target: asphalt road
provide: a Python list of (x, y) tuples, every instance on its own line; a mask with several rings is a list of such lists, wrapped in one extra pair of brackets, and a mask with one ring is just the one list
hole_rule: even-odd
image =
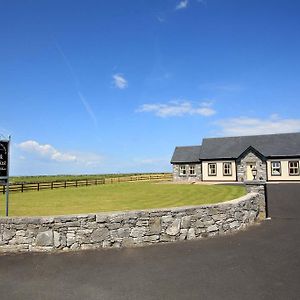
[(44, 299), (131, 299), (147, 300), (153, 299), (300, 299), (300, 184), (268, 185), (269, 212), (272, 219), (242, 232), (229, 236), (195, 241), (153, 246), (142, 248), (89, 251), (54, 254), (24, 254), (0, 256), (0, 299)]

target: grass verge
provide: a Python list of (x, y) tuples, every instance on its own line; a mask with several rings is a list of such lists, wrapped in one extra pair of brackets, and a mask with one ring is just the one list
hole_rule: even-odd
[[(237, 198), (246, 193), (244, 186), (216, 185), (161, 184), (150, 182), (138, 182), (134, 183), (124, 183), (85, 187), (39, 191), (20, 193), (10, 193), (10, 205), (9, 216), (41, 216), (100, 212), (111, 211), (134, 210), (143, 209), (198, 205), (221, 202)], [(3, 217), (4, 211), (4, 195), (1, 196), (1, 214)]]

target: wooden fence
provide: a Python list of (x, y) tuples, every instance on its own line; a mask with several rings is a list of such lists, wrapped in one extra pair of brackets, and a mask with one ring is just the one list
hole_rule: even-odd
[[(109, 178), (93, 179), (68, 180), (61, 181), (41, 182), (29, 183), (25, 183), (9, 184), (9, 191), (12, 192), (38, 191), (42, 190), (51, 189), (63, 188), (78, 187), (95, 185), (110, 184), (124, 182), (145, 181), (149, 181), (153, 180), (157, 181), (172, 180), (172, 174), (167, 173), (165, 174), (160, 174), (140, 175)], [(4, 184), (2, 187), (2, 193), (4, 194), (6, 191), (6, 187)]]

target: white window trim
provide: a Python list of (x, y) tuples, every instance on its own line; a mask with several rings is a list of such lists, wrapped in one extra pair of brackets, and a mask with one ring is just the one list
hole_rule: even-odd
[[(189, 175), (192, 176), (196, 176), (196, 169), (195, 165), (190, 165), (189, 168)], [(191, 170), (193, 170), (193, 174), (192, 175)]]
[[(279, 161), (271, 161), (271, 175), (274, 176), (281, 176), (281, 162)], [(274, 171), (277, 169), (279, 169), (279, 174), (274, 173)], [(279, 166), (273, 166), (273, 164), (279, 164)]]
[[(289, 160), (288, 165), (289, 176), (299, 176), (299, 161), (290, 161)], [(291, 168), (290, 164), (292, 163), (296, 163), (296, 167), (293, 167)], [(297, 170), (297, 173), (291, 173), (291, 169), (295, 169)]]
[[(208, 176), (217, 176), (217, 163), (208, 163)], [(211, 169), (210, 166), (213, 165), (215, 166), (214, 171), (215, 169), (215, 173), (211, 173)]]
[[(179, 170), (179, 175), (182, 176), (186, 176), (187, 175), (186, 172), (186, 166), (184, 165), (180, 165)], [(184, 174), (183, 172), (184, 170)]]
[[(230, 162), (223, 162), (223, 176), (232, 176), (232, 163)], [(225, 169), (226, 169), (225, 167), (226, 165), (230, 165), (228, 167), (229, 173), (227, 174), (225, 174)]]

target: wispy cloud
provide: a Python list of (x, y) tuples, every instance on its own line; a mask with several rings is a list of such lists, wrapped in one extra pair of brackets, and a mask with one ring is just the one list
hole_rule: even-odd
[(78, 91), (78, 95), (81, 101), (90, 117), (96, 127), (97, 127), (98, 123), (98, 121), (90, 105), (83, 95), (82, 95), (80, 91)]
[(148, 158), (134, 159), (135, 162), (141, 164), (147, 164), (145, 165), (149, 164), (151, 165), (155, 164), (168, 163), (170, 159), (168, 158), (170, 157), (166, 157), (162, 158)]
[(286, 119), (282, 118), (275, 114), (264, 119), (244, 117), (231, 118), (227, 119), (221, 120), (215, 123), (218, 126), (222, 128), (218, 133), (223, 136), (229, 136), (252, 135), (261, 134), (282, 133), (295, 132), (300, 131), (300, 119)]
[(181, 1), (176, 5), (175, 9), (178, 10), (184, 9), (187, 8), (187, 7), (189, 3), (189, 1), (187, 0), (183, 0)]
[(212, 91), (225, 92), (230, 92), (228, 93), (234, 92), (238, 92), (244, 89), (243, 88), (241, 85), (232, 83), (204, 83), (199, 85), (199, 89), (204, 90)]
[(55, 40), (54, 42), (55, 46), (66, 66), (69, 71), (70, 74), (76, 89), (77, 93), (78, 96), (86, 111), (90, 117), (96, 127), (97, 127), (97, 119), (89, 103), (83, 95), (81, 91), (81, 86), (78, 78), (71, 63), (67, 57), (59, 43)]
[(128, 82), (122, 74), (114, 74), (113, 77), (114, 86), (119, 89), (124, 89), (128, 87)]
[(144, 104), (137, 109), (137, 112), (146, 112), (153, 113), (159, 117), (180, 117), (186, 115), (199, 115), (207, 117), (215, 114), (216, 112), (211, 106), (212, 102), (203, 102), (194, 106), (190, 101), (171, 101), (166, 104)]
[(30, 153), (36, 154), (40, 156), (54, 161), (63, 162), (73, 162), (77, 160), (76, 156), (68, 153), (61, 152), (59, 151), (49, 144), (40, 144), (36, 141), (32, 140), (28, 140), (19, 144), (18, 146), (20, 149)]
[(158, 22), (163, 23), (166, 21), (166, 18), (161, 15), (156, 15), (156, 18)]

